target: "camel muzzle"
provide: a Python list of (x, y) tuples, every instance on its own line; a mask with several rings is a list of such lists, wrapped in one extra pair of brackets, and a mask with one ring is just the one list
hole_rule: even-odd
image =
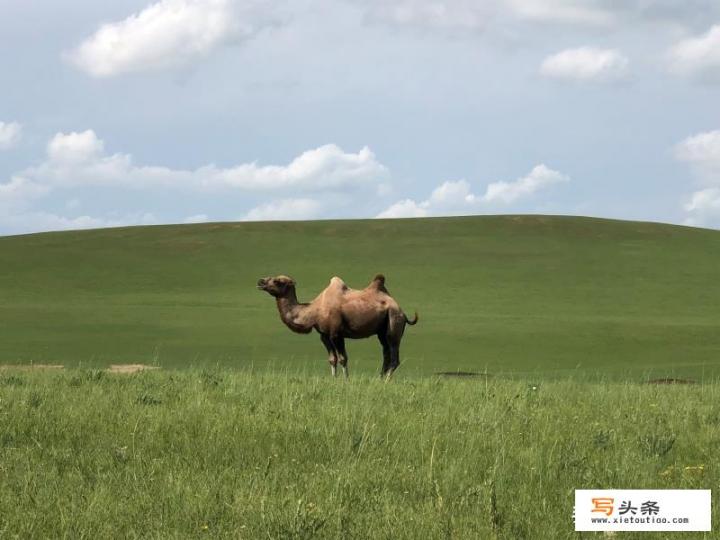
[(267, 284), (267, 280), (263, 278), (262, 278), (258, 280), (257, 284), (257, 288), (263, 290), (264, 290)]

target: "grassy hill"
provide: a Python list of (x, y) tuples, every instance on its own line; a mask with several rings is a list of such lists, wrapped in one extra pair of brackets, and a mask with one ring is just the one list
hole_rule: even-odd
[[(297, 279), (300, 301), (311, 299), (337, 274), (352, 287), (364, 287), (377, 271), (386, 274), (388, 288), (407, 312), (420, 311), (420, 324), (407, 330), (403, 347), (401, 376), (456, 370), (485, 371), (496, 376), (547, 377), (598, 374), (609, 378), (686, 377), (699, 379), (720, 374), (720, 232), (667, 225), (568, 217), (524, 216), (493, 216), (433, 219), (179, 225), (51, 233), (0, 238), (0, 363), (59, 363), (68, 366), (98, 366), (120, 362), (157, 362), (164, 367), (213, 364), (284, 370), (302, 369), (321, 374), (327, 369), (324, 350), (317, 335), (294, 335), (280, 323), (272, 298), (254, 288), (258, 277), (285, 272)], [(380, 347), (375, 339), (349, 342), (351, 371), (372, 374), (380, 368)]]

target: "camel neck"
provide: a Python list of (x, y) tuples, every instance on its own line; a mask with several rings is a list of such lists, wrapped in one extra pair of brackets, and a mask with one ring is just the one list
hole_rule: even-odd
[(294, 288), (289, 290), (287, 294), (283, 297), (277, 297), (276, 301), (281, 320), (292, 330), (297, 332), (306, 333), (312, 330), (313, 326), (312, 321), (307, 321), (305, 315), (309, 304), (299, 304), (297, 298)]

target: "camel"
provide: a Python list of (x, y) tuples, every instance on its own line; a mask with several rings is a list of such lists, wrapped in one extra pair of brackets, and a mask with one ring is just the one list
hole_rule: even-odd
[(322, 343), (327, 349), (332, 376), (337, 376), (337, 363), (342, 367), (344, 375), (348, 378), (348, 356), (345, 346), (345, 338), (358, 339), (377, 335), (383, 350), (383, 361), (381, 376), (389, 378), (400, 364), (399, 348), (406, 324), (415, 325), (418, 320), (417, 312), (411, 321), (385, 288), (385, 277), (378, 273), (367, 287), (361, 290), (352, 290), (338, 277), (333, 277), (327, 287), (310, 303), (299, 303), (296, 294), (296, 281), (285, 275), (261, 278), (256, 286), (274, 296), (282, 322), (295, 333), (308, 334), (314, 329), (320, 334)]

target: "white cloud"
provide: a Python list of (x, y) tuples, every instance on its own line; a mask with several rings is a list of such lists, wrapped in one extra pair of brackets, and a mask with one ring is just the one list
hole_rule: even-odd
[(685, 224), (698, 226), (707, 225), (720, 225), (720, 130), (694, 134), (675, 146), (675, 157), (680, 160), (689, 163), (696, 176), (705, 187), (691, 194), (689, 201), (683, 205), (684, 210), (689, 214)]
[(485, 195), (482, 197), (483, 201), (490, 203), (498, 203), (510, 204), (521, 198), (528, 196), (544, 188), (554, 184), (569, 181), (569, 177), (542, 164), (534, 167), (529, 174), (512, 182), (496, 182), (488, 185)]
[(186, 217), (183, 221), (183, 223), (189, 224), (196, 223), (204, 223), (209, 221), (209, 217), (205, 214), (196, 214), (198, 215), (194, 215)]
[(333, 143), (303, 153), (286, 166), (258, 166), (254, 163), (242, 165), (228, 169), (217, 169), (210, 167), (199, 169), (197, 173), (208, 176), (204, 183), (254, 190), (266, 190), (299, 187), (306, 189), (329, 189), (361, 184), (376, 183), (387, 176), (387, 169), (377, 161), (372, 151), (367, 147), (362, 148), (357, 154), (346, 153)]
[(425, 217), (431, 215), (465, 213), (472, 210), (480, 200), (472, 193), (470, 184), (464, 180), (457, 181), (447, 181), (435, 188), (428, 199), (419, 203), (411, 199), (402, 200), (392, 205), (375, 217), (379, 218), (396, 218)]
[(304, 198), (298, 199), (284, 199), (270, 202), (254, 208), (244, 215), (242, 221), (265, 221), (288, 220), (303, 220), (316, 218), (319, 216), (322, 205), (316, 200)]
[(377, 215), (376, 218), (384, 219), (387, 218), (403, 218), (426, 217), (429, 215), (427, 201), (419, 204), (410, 199), (405, 199), (392, 205)]
[(685, 210), (689, 212), (701, 212), (710, 210), (720, 214), (720, 188), (709, 188), (693, 193), (690, 201), (684, 206)]
[(262, 28), (272, 24), (267, 11), (269, 3), (257, 0), (161, 0), (132, 15), (121, 21), (101, 25), (97, 31), (65, 56), (77, 67), (95, 77), (108, 77), (126, 73), (159, 70), (183, 66), (208, 55), (211, 51), (224, 44), (246, 40), (252, 37)]
[(87, 130), (81, 133), (73, 132), (69, 134), (57, 133), (47, 145), (47, 154), (50, 160), (57, 162), (76, 163), (86, 162), (92, 159), (96, 159), (104, 153), (104, 142), (97, 137), (93, 130)]
[(448, 180), (442, 184), (433, 191), (428, 201), (429, 205), (435, 208), (452, 208), (460, 206), (464, 204), (473, 204), (477, 200), (476, 196), (471, 193), (471, 186), (467, 181), (463, 180), (453, 182)]
[(48, 144), (46, 160), (38, 166), (27, 169), (20, 174), (35, 183), (53, 187), (71, 187), (95, 185), (137, 189), (161, 188), (209, 192), (232, 189), (251, 191), (277, 191), (284, 190), (307, 191), (333, 190), (374, 187), (388, 176), (387, 170), (367, 146), (356, 153), (347, 153), (333, 143), (304, 152), (286, 165), (259, 165), (255, 162), (224, 168), (208, 165), (192, 170), (173, 169), (161, 166), (136, 166), (129, 154), (107, 154), (103, 142), (91, 129), (83, 132), (57, 133)]
[(22, 129), (21, 123), (13, 122), (7, 123), (0, 121), (0, 150), (6, 150), (11, 148), (16, 145), (20, 138)]
[(707, 188), (693, 193), (690, 199), (683, 207), (688, 214), (684, 224), (692, 226), (699, 226), (720, 225), (720, 188)]
[(627, 73), (628, 60), (620, 51), (613, 49), (601, 49), (590, 47), (582, 47), (573, 49), (568, 49), (545, 58), (540, 67), (540, 72), (544, 77), (568, 80), (583, 81), (606, 81), (622, 79)]
[(507, 0), (507, 3), (514, 13), (521, 18), (543, 22), (555, 22), (575, 24), (606, 25), (611, 23), (615, 19), (614, 9), (607, 5), (609, 2), (581, 0)]
[(672, 47), (669, 54), (671, 70), (678, 74), (690, 76), (708, 82), (720, 82), (720, 24), (713, 26), (703, 35), (686, 39), (679, 42)]
[(376, 22), (383, 22), (403, 26), (415, 26), (442, 29), (463, 29), (472, 30), (484, 28), (495, 9), (495, 2), (479, 2), (475, 0), (399, 0), (391, 2), (384, 0), (363, 0), (362, 3), (365, 7), (368, 20)]
[(516, 202), (554, 184), (569, 181), (569, 177), (540, 164), (532, 169), (529, 174), (513, 182), (497, 182), (489, 184), (486, 189), (485, 195), (479, 196), (472, 193), (471, 186), (466, 180), (448, 181), (435, 188), (428, 199), (420, 202), (410, 199), (402, 200), (392, 205), (377, 215), (376, 218), (394, 218), (423, 217), (435, 215), (455, 215), (472, 214), (482, 211), (487, 211), (499, 204), (506, 205)]
[(677, 159), (690, 163), (694, 170), (705, 184), (720, 186), (720, 129), (715, 131), (705, 132), (694, 135), (687, 138), (675, 147), (675, 155)]

